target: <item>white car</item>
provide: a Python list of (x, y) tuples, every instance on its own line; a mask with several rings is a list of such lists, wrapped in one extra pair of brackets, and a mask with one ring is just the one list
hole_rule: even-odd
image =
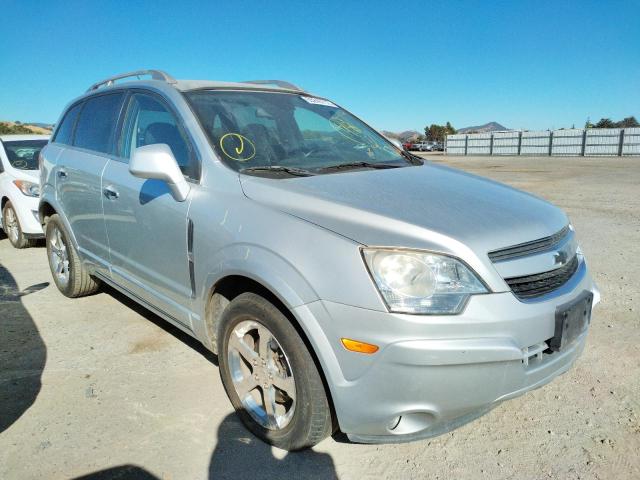
[(37, 239), (44, 238), (43, 231), (38, 216), (38, 206), (40, 190), (39, 181), (39, 165), (38, 159), (40, 151), (48, 142), (49, 136), (45, 135), (1, 135), (0, 140), (0, 192), (1, 220), (0, 225), (15, 248), (23, 248), (32, 246)]

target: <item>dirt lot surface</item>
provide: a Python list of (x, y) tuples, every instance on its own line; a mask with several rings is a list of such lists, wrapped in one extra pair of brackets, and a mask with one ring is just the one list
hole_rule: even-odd
[(275, 450), (254, 439), (235, 419), (219, 378), (215, 358), (188, 337), (110, 289), (82, 300), (67, 300), (52, 286), (44, 248), (17, 251), (0, 235), (0, 479), (64, 479), (93, 474), (89, 478), (160, 478), (169, 479), (244, 478), (430, 478), (451, 479), (506, 478), (528, 479), (559, 478), (639, 479), (640, 475), (640, 327), (638, 320), (640, 296), (640, 158), (459, 158), (436, 156), (430, 158), (533, 192), (564, 208), (571, 217), (593, 274), (602, 292), (602, 303), (597, 307), (585, 352), (571, 371), (543, 388), (503, 404), (484, 417), (453, 432), (433, 439), (401, 445), (354, 445), (329, 438), (311, 451), (293, 454)]

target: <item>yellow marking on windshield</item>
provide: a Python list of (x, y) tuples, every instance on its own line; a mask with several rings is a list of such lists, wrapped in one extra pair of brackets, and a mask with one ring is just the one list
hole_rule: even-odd
[[(219, 142), (222, 152), (229, 158), (236, 161), (245, 162), (251, 160), (256, 154), (256, 148), (252, 141), (245, 137), (237, 133), (227, 133), (221, 137)], [(227, 149), (235, 151), (235, 155), (230, 154)], [(226, 143), (227, 148), (224, 147)]]
[(360, 128), (348, 122), (347, 120), (339, 118), (330, 118), (329, 121), (333, 128), (344, 137), (357, 144), (362, 145), (362, 147), (370, 149), (379, 149), (380, 147), (376, 141), (372, 137), (369, 133), (365, 132)]

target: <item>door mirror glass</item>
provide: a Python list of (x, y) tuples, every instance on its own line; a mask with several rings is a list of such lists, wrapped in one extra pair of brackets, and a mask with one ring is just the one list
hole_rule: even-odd
[(135, 148), (133, 151), (129, 165), (129, 171), (135, 176), (140, 178), (160, 180), (166, 182), (170, 189), (175, 200), (180, 202), (186, 200), (190, 187), (183, 174), (170, 148), (167, 144), (153, 144)]

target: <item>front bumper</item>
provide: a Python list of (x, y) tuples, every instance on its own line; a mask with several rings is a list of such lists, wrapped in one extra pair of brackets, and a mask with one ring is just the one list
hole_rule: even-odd
[(33, 197), (28, 197), (24, 195), (15, 187), (16, 193), (9, 197), (11, 202), (17, 215), (21, 230), (27, 238), (44, 238), (43, 230), (38, 217), (39, 198)]
[[(561, 352), (542, 353), (543, 343), (554, 336), (556, 307), (572, 300), (586, 291), (594, 292), (594, 306), (600, 295), (588, 274), (585, 262), (581, 261), (577, 272), (562, 288), (540, 301), (521, 302), (510, 292), (473, 296), (461, 316), (429, 316), (394, 314), (363, 309), (325, 301), (320, 301), (298, 307), (296, 311), (305, 325), (315, 323), (324, 335), (322, 341), (312, 340), (328, 381), (340, 428), (351, 440), (367, 443), (386, 443), (408, 441), (441, 434), (478, 417), (501, 402), (541, 386), (568, 370), (584, 348), (587, 331)], [(340, 344), (341, 336), (379, 345), (380, 349), (375, 355), (363, 355), (345, 350)], [(310, 332), (310, 338), (317, 339), (319, 332)]]

